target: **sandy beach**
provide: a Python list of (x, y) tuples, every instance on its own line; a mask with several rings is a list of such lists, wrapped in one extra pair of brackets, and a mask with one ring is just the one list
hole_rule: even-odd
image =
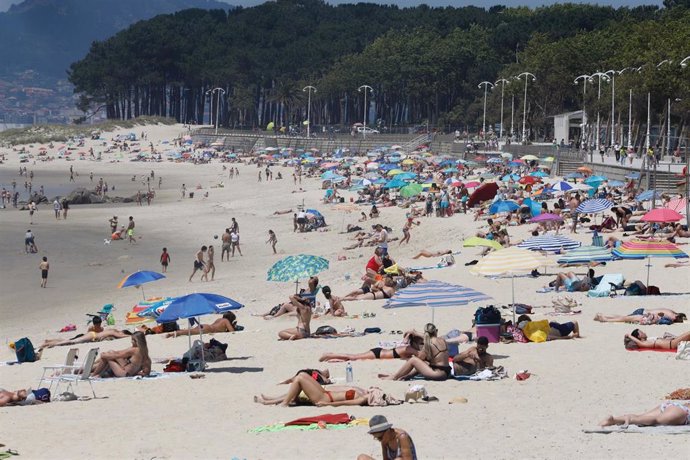
[[(273, 407), (253, 403), (254, 394), (283, 394), (285, 386), (276, 384), (303, 368), (328, 368), (337, 382), (345, 382), (345, 363), (322, 364), (317, 360), (323, 352), (357, 353), (403, 337), (390, 331), (422, 330), (433, 314), (426, 308), (382, 309), (383, 300), (346, 303), (347, 313), (359, 318), (314, 318), (311, 329), (328, 324), (337, 329), (379, 327), (384, 332), (359, 337), (277, 341), (277, 332), (296, 325), (296, 317), (282, 317), (269, 321), (251, 314), (265, 312), (294, 293), (294, 284), (266, 281), (267, 270), (284, 256), (305, 253), (328, 258), (331, 267), (318, 277), (340, 297), (356, 287), (374, 248), (343, 250), (352, 234), (341, 234), (347, 224), (356, 224), (360, 211), (348, 213), (324, 203), (320, 180), (303, 178), (302, 184), (293, 185), (292, 168), (273, 166), (274, 181), (257, 182), (257, 165), (237, 164), (240, 174), (231, 180), (217, 159), (208, 164), (132, 162), (104, 153), (101, 161), (82, 160), (22, 163), (34, 173), (34, 191), (42, 184), (49, 198), (79, 187), (93, 187), (100, 176), (117, 189), (110, 195), (129, 196), (147, 188), (142, 179), (153, 170), (156, 196), (152, 204), (122, 203), (71, 206), (67, 220), (55, 220), (51, 203), (41, 205), (30, 226), (28, 211), (0, 208), (0, 340), (0, 363), (15, 359), (9, 343), (26, 336), (37, 346), (46, 338), (66, 338), (74, 334), (56, 332), (71, 322), (84, 332), (89, 314), (112, 302), (115, 306), (116, 327), (123, 329), (126, 312), (143, 297), (140, 289), (115, 287), (124, 275), (142, 269), (159, 271), (161, 248), (167, 247), (172, 259), (165, 279), (144, 286), (147, 297), (209, 292), (228, 296), (246, 305), (236, 313), (243, 332), (215, 334), (213, 338), (228, 344), (228, 360), (211, 364), (202, 380), (178, 373), (151, 380), (122, 379), (94, 382), (97, 399), (20, 407), (0, 407), (0, 442), (26, 458), (239, 459), (355, 459), (360, 452), (380, 457), (380, 447), (363, 426), (339, 430), (255, 432), (249, 430), (312, 415), (345, 412), (363, 419), (380, 413), (412, 436), (420, 459), (487, 458), (681, 458), (688, 455), (687, 436), (584, 434), (608, 414), (639, 413), (654, 407), (670, 392), (688, 385), (688, 361), (675, 360), (674, 353), (637, 353), (625, 351), (622, 337), (636, 326), (593, 321), (596, 312), (625, 315), (638, 308), (669, 308), (690, 314), (690, 295), (591, 299), (584, 293), (572, 293), (583, 313), (571, 316), (549, 316), (556, 293), (537, 293), (553, 276), (516, 278), (516, 301), (535, 306), (534, 319), (578, 320), (583, 338), (542, 343), (491, 344), (489, 349), (512, 378), (490, 382), (423, 382), (429, 394), (440, 401), (387, 407)], [(435, 309), (435, 322), (440, 332), (469, 328), (477, 305), (507, 305), (511, 300), (511, 280), (473, 276), (465, 263), (479, 258), (480, 249), (460, 246), (486, 222), (474, 222), (471, 214), (457, 214), (449, 218), (421, 218), (408, 245), (390, 244), (390, 252), (403, 267), (435, 265), (437, 259), (411, 259), (420, 249), (461, 251), (453, 267), (423, 271), (426, 278), (468, 286), (492, 296), (494, 300), (475, 305)], [(46, 349), (40, 362), (0, 366), (0, 387), (5, 389), (36, 388), (44, 366), (62, 363), (68, 347)], [(403, 364), (400, 360), (354, 361), (354, 384), (365, 388), (376, 386), (402, 400), (410, 382), (381, 381), (376, 374), (393, 372)], [(651, 282), (665, 292), (690, 292), (690, 269), (671, 269), (652, 259)], [(293, 233), (292, 213), (277, 215), (273, 212), (302, 206), (318, 209), (328, 222), (327, 231)], [(181, 356), (188, 348), (187, 338), (147, 337), (154, 370), (161, 372), (164, 365), (155, 361)], [(216, 280), (188, 282), (196, 252), (202, 244), (216, 247)], [(234, 217), (240, 225), (242, 255), (220, 263), (220, 236)], [(646, 280), (647, 270), (643, 261), (617, 261), (596, 269), (598, 274), (623, 273), (627, 281)], [(135, 217), (137, 242), (115, 241), (104, 245), (110, 234), (109, 219), (116, 214), (123, 225), (129, 216)], [(185, 132), (182, 125), (142, 127), (156, 148)], [(0, 166), (0, 187), (7, 187), (14, 177), (23, 191), (17, 153), (4, 149), (9, 160)], [(406, 209), (382, 206), (379, 220), (401, 238)], [(130, 343), (126, 339), (78, 346), (81, 356), (96, 345), (102, 351), (122, 349)], [(688, 324), (643, 327), (656, 335), (687, 332)], [(35, 235), (39, 253), (26, 255), (22, 239), (29, 227)], [(39, 261), (44, 255), (51, 262), (47, 288), (40, 289)], [(531, 225), (509, 228), (512, 241), (526, 239)], [(278, 255), (266, 243), (269, 228), (276, 232)], [(591, 233), (581, 232), (570, 237), (591, 245)], [(533, 375), (523, 382), (512, 377), (522, 369)], [(195, 198), (180, 198), (183, 182)], [(455, 397), (467, 397), (467, 404), (448, 404)], [(79, 394), (90, 395), (88, 385), (79, 385)], [(85, 148), (99, 149), (97, 142), (87, 140)], [(70, 164), (78, 175), (69, 183)], [(363, 318), (364, 312), (376, 312), (376, 317)], [(348, 202), (356, 193), (342, 192)], [(554, 275), (559, 269), (551, 266), (546, 273)], [(39, 145), (27, 149), (37, 155)], [(284, 180), (274, 180), (280, 170)]]

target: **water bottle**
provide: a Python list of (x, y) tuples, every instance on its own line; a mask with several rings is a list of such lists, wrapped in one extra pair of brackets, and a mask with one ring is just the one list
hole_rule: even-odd
[(353, 370), (351, 362), (348, 361), (346, 365), (346, 382), (348, 383), (352, 383), (353, 381)]

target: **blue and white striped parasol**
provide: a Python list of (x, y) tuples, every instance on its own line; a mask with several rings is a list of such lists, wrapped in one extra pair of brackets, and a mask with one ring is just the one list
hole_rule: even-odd
[(594, 246), (582, 246), (582, 247), (574, 249), (557, 260), (557, 264), (585, 264), (593, 261), (600, 262), (612, 261), (613, 257), (610, 250), (604, 247)]
[(599, 213), (605, 211), (609, 209), (613, 206), (613, 203), (605, 199), (590, 199), (581, 203), (576, 209), (577, 212), (583, 214), (594, 214)]
[(537, 236), (524, 241), (517, 245), (519, 248), (544, 251), (557, 252), (563, 250), (569, 250), (580, 247), (581, 243), (570, 239), (566, 237), (557, 235), (540, 235), (542, 236)]

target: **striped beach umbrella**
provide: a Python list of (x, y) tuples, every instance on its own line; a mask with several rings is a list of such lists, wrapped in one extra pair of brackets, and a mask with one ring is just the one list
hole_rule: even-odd
[(623, 243), (612, 251), (613, 256), (623, 259), (638, 259), (636, 260), (648, 259), (647, 285), (649, 285), (649, 276), (651, 265), (648, 260), (653, 257), (681, 259), (690, 257), (686, 253), (681, 250), (674, 244), (665, 240), (631, 240)]
[(491, 299), (491, 297), (478, 291), (469, 288), (440, 281), (432, 280), (425, 283), (417, 283), (400, 290), (384, 305), (384, 308), (393, 308), (416, 307), (424, 306), (432, 308), (432, 324), (434, 321), (434, 309), (437, 307), (447, 307), (464, 306), (473, 302), (483, 301)]
[(572, 185), (567, 182), (564, 181), (560, 181), (549, 185), (550, 190), (551, 189), (557, 191), (567, 191), (573, 189)]
[(517, 245), (520, 248), (527, 249), (535, 251), (536, 250), (553, 252), (557, 252), (566, 250), (570, 250), (581, 246), (581, 243), (570, 239), (564, 236), (554, 235), (542, 235), (534, 237), (524, 241)]
[(600, 213), (607, 210), (613, 206), (613, 203), (605, 199), (600, 199), (590, 199), (583, 202), (576, 208), (576, 211), (581, 214), (595, 214)]
[(604, 247), (594, 246), (583, 246), (567, 252), (565, 255), (557, 260), (557, 264), (586, 264), (593, 261), (600, 262), (612, 261), (613, 257), (610, 250)]
[(267, 281), (288, 282), (294, 282), (298, 284), (300, 279), (308, 278), (317, 274), (329, 268), (329, 261), (324, 258), (316, 256), (303, 254), (292, 256), (288, 256), (275, 263), (269, 270), (267, 276)]

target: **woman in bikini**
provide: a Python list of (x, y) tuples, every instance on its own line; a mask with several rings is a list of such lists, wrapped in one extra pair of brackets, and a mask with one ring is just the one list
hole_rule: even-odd
[(301, 373), (293, 378), (286, 394), (275, 397), (266, 396), (262, 394), (254, 397), (254, 401), (266, 405), (279, 405), (283, 407), (287, 407), (299, 403), (310, 403), (316, 406), (360, 406), (367, 405), (368, 401), (368, 392), (362, 388), (347, 386), (330, 387), (333, 389), (327, 391), (309, 375)]
[(388, 274), (380, 281), (371, 286), (371, 291), (366, 293), (358, 294), (352, 296), (350, 295), (342, 298), (342, 301), (365, 300), (373, 300), (388, 299), (392, 297), (395, 293), (396, 282)]
[(148, 376), (151, 370), (151, 360), (149, 356), (147, 343), (144, 332), (139, 331), (132, 334), (132, 347), (124, 350), (103, 352), (95, 363), (91, 373), (92, 376), (109, 377), (129, 377), (137, 375)]
[(393, 375), (383, 374), (379, 374), (379, 378), (390, 380), (402, 380), (409, 379), (419, 374), (430, 380), (446, 380), (451, 374), (451, 368), (449, 364), (449, 359), (448, 346), (444, 339), (438, 336), (438, 331), (435, 325), (427, 322), (423, 336), (415, 331), (411, 332), (418, 337), (423, 338), (423, 347), (420, 355), (412, 357)]
[[(202, 333), (215, 333), (232, 332), (236, 331), (236, 322), (237, 322), (235, 314), (231, 312), (226, 312), (222, 317), (215, 320), (212, 324), (206, 325), (200, 325)], [(183, 329), (166, 334), (165, 338), (174, 338), (180, 336), (186, 336), (194, 334), (199, 334), (200, 330), (198, 326), (193, 328)]]
[(201, 279), (203, 281), (208, 281), (208, 277), (209, 271), (211, 274), (211, 281), (213, 281), (215, 276), (214, 254), (214, 250), (212, 245), (208, 247), (207, 253), (207, 258)]
[(690, 331), (689, 331), (678, 336), (648, 337), (644, 332), (639, 329), (635, 329), (630, 334), (626, 334), (624, 338), (624, 344), (626, 349), (657, 349), (672, 350), (677, 349), (680, 342), (686, 341), (690, 341)]
[(616, 417), (612, 415), (600, 422), (600, 426), (604, 427), (615, 425), (622, 425), (626, 426), (632, 424), (640, 426), (669, 426), (690, 425), (690, 403), (678, 401), (666, 401), (648, 412), (641, 414), (630, 414)]
[(296, 308), (298, 319), (297, 327), (284, 330), (278, 332), (279, 340), (292, 340), (305, 339), (311, 337), (310, 328), (310, 323), (312, 316), (312, 312), (313, 302), (309, 300), (304, 299), (297, 295), (293, 295), (290, 299)]
[(90, 331), (83, 335), (70, 339), (65, 340), (61, 339), (47, 339), (42, 343), (38, 349), (39, 350), (46, 348), (51, 348), (57, 346), (62, 346), (93, 342), (98, 342), (106, 340), (110, 340), (124, 338), (132, 335), (131, 331), (123, 330), (123, 331), (112, 329), (107, 329), (101, 332)]
[(392, 349), (385, 349), (380, 347), (374, 348), (363, 353), (355, 354), (324, 353), (318, 361), (336, 362), (379, 359), (408, 359), (418, 355), (424, 340), (417, 336), (413, 336), (408, 344), (399, 346)]
[[(594, 318), (595, 321), (606, 322), (621, 322), (634, 323), (646, 325), (664, 323), (662, 322), (681, 323), (688, 318), (684, 313), (678, 313), (669, 309), (647, 309), (641, 308), (636, 310), (629, 315), (619, 316), (621, 315), (604, 315), (600, 313), (597, 313)], [(665, 321), (661, 321), (663, 317), (668, 319)]]

